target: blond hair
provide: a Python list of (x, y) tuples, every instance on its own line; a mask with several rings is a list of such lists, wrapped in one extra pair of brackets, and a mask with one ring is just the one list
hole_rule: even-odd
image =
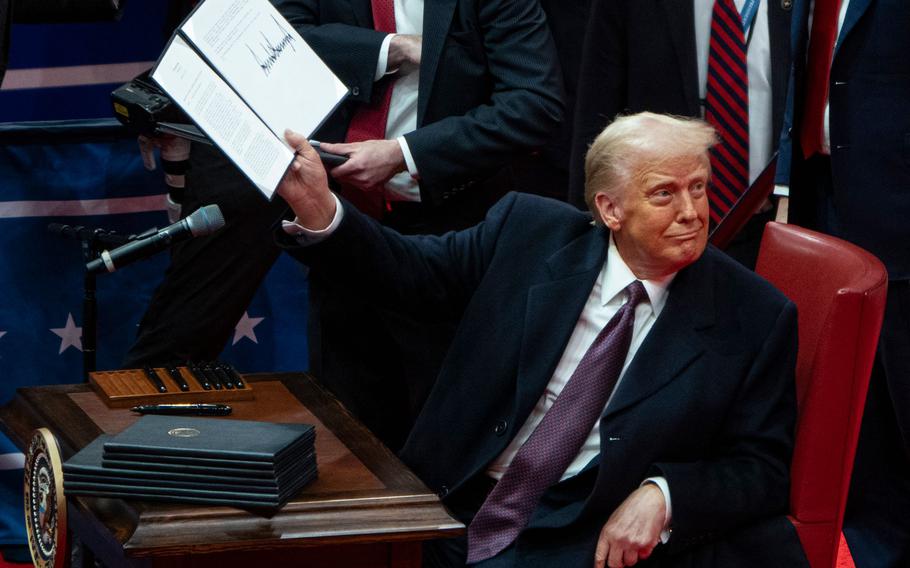
[(717, 143), (718, 139), (714, 128), (702, 120), (693, 118), (647, 112), (632, 115), (619, 116), (598, 135), (587, 152), (585, 162), (585, 201), (598, 224), (602, 222), (595, 206), (595, 195), (599, 192), (604, 192), (614, 198), (618, 197), (618, 192), (628, 186), (636, 172), (646, 163), (650, 165), (683, 157), (704, 157), (707, 163), (709, 149)]

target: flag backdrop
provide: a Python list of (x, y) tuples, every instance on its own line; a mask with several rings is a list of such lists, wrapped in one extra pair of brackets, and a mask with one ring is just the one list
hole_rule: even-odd
[[(0, 90), (0, 291), (0, 405), (9, 401), (20, 386), (82, 382), (82, 309), (83, 261), (79, 243), (47, 232), (48, 223), (111, 229), (128, 235), (168, 224), (163, 205), (166, 190), (161, 172), (144, 170), (135, 139), (111, 120), (109, 91), (151, 66), (164, 44), (163, 29), (168, 4), (160, 0), (129, 0), (120, 21), (88, 24), (12, 25), (10, 67)], [(306, 290), (304, 269), (284, 255), (271, 271), (225, 349), (223, 357), (244, 372), (306, 369)], [(97, 368), (117, 368), (134, 336), (137, 324), (155, 286), (159, 283), (167, 262), (165, 253), (97, 278), (98, 324)], [(0, 435), (0, 547), (25, 543), (22, 516), (22, 456), (11, 442)]]

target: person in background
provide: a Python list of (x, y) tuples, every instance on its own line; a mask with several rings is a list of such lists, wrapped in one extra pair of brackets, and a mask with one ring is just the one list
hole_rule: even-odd
[[(776, 148), (785, 108), (789, 67), (790, 0), (592, 0), (579, 81), (570, 167), (569, 202), (583, 208), (584, 180), (583, 160), (589, 144), (602, 128), (621, 113), (648, 111), (706, 118), (721, 134), (722, 143), (712, 151), (711, 221), (716, 224), (771, 160)], [(750, 268), (754, 267), (764, 224), (774, 216), (772, 205), (768, 202), (725, 251)]]
[(878, 256), (887, 267), (889, 278), (885, 315), (871, 378), (844, 520), (844, 534), (857, 568), (885, 568), (910, 566), (910, 348), (910, 132), (910, 33), (910, 2), (880, 0), (845, 0), (826, 2), (795, 1), (793, 27), (793, 72), (786, 124), (783, 130), (777, 183), (790, 188), (790, 221), (851, 241)]

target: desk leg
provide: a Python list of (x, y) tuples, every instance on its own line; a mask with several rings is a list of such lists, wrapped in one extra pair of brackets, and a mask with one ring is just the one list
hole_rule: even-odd
[(74, 540), (79, 539), (82, 553), (78, 554), (82, 561), (78, 564), (74, 562), (72, 568), (92, 568), (96, 567), (96, 561), (106, 568), (149, 568), (152, 564), (146, 560), (131, 559), (126, 556), (120, 543), (115, 540), (107, 528), (95, 518), (82, 512), (70, 502), (68, 508), (68, 526)]

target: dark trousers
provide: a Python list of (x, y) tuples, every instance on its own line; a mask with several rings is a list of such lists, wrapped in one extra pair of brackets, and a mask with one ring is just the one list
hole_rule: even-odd
[(280, 249), (274, 244), (273, 229), (287, 207), (279, 196), (270, 202), (215, 148), (199, 143), (193, 145), (182, 214), (186, 215), (204, 205), (218, 204), (225, 218), (226, 225), (214, 234), (177, 243), (172, 249), (170, 264), (141, 321), (135, 342), (128, 352), (123, 364), (125, 368), (193, 360), (211, 360), (218, 357), (263, 279), (279, 255)]
[(844, 532), (857, 568), (901, 568), (910, 566), (910, 456), (910, 360), (910, 281), (890, 281), (884, 323), (869, 388), (844, 521)]
[[(883, 325), (869, 387), (850, 487), (844, 522), (844, 533), (857, 568), (894, 568), (910, 566), (910, 442), (910, 281), (890, 281)], [(805, 162), (799, 181), (791, 186), (791, 212), (796, 223), (837, 237), (841, 234), (839, 216), (850, 212), (839, 212), (834, 209), (832, 174), (830, 157), (816, 156)]]

